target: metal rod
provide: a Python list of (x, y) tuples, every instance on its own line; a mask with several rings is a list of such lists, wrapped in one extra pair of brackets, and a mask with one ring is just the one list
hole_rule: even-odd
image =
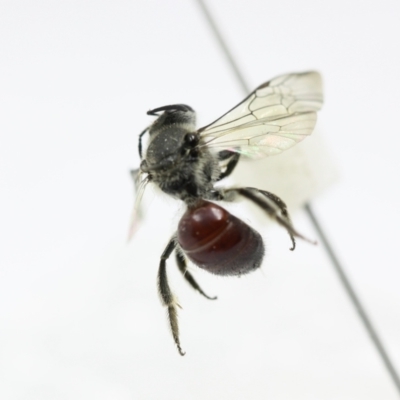
[(198, 3), (214, 35), (222, 49), (222, 50), (230, 65), (236, 77), (242, 88), (245, 95), (248, 95), (250, 91), (248, 86), (246, 82), (243, 75), (239, 69), (225, 41), (216, 25), (216, 24), (208, 9), (203, 0), (197, 0), (197, 4)]
[(320, 223), (314, 213), (310, 204), (308, 202), (304, 207), (307, 214), (319, 236), (324, 247), (340, 280), (352, 302), (368, 333), (391, 377), (400, 395), (400, 378), (394, 366), (391, 361), (387, 352), (375, 329), (360, 300), (350, 282), (330, 243), (323, 230)]
[[(325, 234), (320, 222), (318, 220), (313, 211), (310, 203), (306, 203), (304, 209), (320, 238), (324, 248), (329, 257), (334, 268), (344, 288), (357, 312), (374, 345), (380, 356), (400, 395), (400, 378), (373, 324), (360, 300), (351, 284), (343, 267)], [(248, 86), (232, 55), (213, 18), (209, 10), (203, 0), (196, 0), (203, 13), (220, 46), (245, 94), (247, 95), (250, 91)]]

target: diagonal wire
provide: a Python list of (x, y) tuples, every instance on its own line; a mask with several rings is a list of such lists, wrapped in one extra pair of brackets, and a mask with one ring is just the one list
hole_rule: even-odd
[[(310, 203), (306, 203), (304, 209), (320, 238), (324, 248), (343, 286), (358, 314), (364, 326), (368, 333), (397, 389), (400, 395), (400, 378), (373, 324), (359, 298), (351, 284), (344, 269), (330, 243), (321, 225), (313, 211)], [(245, 94), (247, 95), (250, 91), (248, 86), (239, 68), (217, 26), (209, 10), (203, 0), (196, 0), (214, 35), (220, 46)]]
[(389, 356), (374, 326), (350, 282), (344, 270), (322, 228), (320, 223), (314, 213), (310, 204), (308, 202), (304, 207), (307, 214), (318, 234), (338, 276), (352, 302), (368, 333), (391, 377), (400, 394), (400, 378), (394, 366), (391, 361)]

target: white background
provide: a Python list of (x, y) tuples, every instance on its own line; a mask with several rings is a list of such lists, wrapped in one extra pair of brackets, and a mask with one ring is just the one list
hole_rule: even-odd
[[(183, 308), (180, 312), (181, 340), (187, 355), (180, 358), (173, 344), (155, 285), (159, 257), (180, 216), (173, 200), (155, 198), (147, 207), (146, 221), (130, 245), (125, 242), (134, 191), (127, 170), (138, 166), (137, 135), (150, 121), (146, 110), (170, 103), (187, 103), (199, 111), (200, 126), (212, 121), (239, 101), (244, 95), (195, 1), (1, 1), (0, 6), (0, 169), (1, 173), (0, 222), (0, 399), (397, 399), (398, 394), (321, 248), (300, 241), (295, 252), (289, 252), (287, 233), (268, 220), (253, 221), (267, 242), (267, 256), (262, 270), (240, 279), (221, 279), (192, 268), (207, 293), (220, 296), (215, 303), (205, 300), (187, 286), (170, 260), (170, 280)], [(313, 69), (323, 72), (326, 102), (319, 119), (319, 130), (340, 172), (342, 179), (312, 202), (394, 361), (400, 369), (399, 174), (399, 19), (400, 6), (396, 0), (331, 2), (283, 0), (279, 2), (219, 0), (209, 6), (251, 88), (280, 73)], [(294, 216), (295, 226), (310, 237), (317, 237), (304, 214), (298, 211)], [(237, 207), (238, 214), (246, 215), (246, 207)]]

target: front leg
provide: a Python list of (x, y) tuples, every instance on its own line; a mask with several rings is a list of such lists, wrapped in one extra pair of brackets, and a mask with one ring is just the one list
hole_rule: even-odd
[(239, 195), (240, 195), (250, 200), (257, 205), (268, 214), (271, 218), (275, 219), (278, 223), (286, 229), (292, 241), (292, 246), (290, 250), (295, 250), (295, 236), (313, 244), (317, 243), (305, 237), (294, 229), (289, 216), (286, 205), (279, 197), (271, 193), (256, 188), (248, 187), (243, 188), (233, 188), (218, 192), (221, 198), (229, 201), (233, 200)]
[(143, 157), (142, 156), (142, 138), (144, 134), (148, 131), (150, 127), (147, 127), (146, 129), (139, 134), (138, 145), (138, 151), (141, 161)]

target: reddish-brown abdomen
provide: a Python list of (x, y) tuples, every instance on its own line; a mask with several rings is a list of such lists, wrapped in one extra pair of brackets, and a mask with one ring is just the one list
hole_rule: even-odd
[(177, 239), (182, 249), (192, 262), (212, 273), (220, 275), (239, 275), (248, 273), (260, 266), (264, 255), (264, 246), (260, 234), (238, 218), (216, 204), (204, 201), (196, 207), (188, 209), (179, 222)]

